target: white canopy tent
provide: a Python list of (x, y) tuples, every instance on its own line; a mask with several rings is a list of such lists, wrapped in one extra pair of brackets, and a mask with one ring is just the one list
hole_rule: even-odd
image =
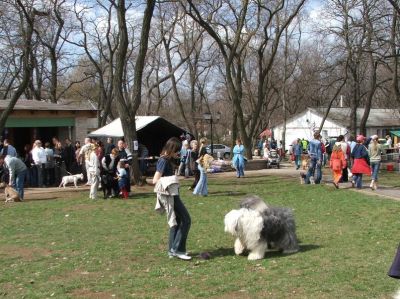
[[(150, 156), (156, 156), (160, 154), (162, 148), (167, 140), (172, 137), (179, 137), (188, 133), (187, 131), (179, 127), (159, 116), (136, 116), (136, 130), (139, 143), (144, 145), (148, 148)], [(88, 136), (101, 138), (110, 137), (119, 138), (124, 136), (124, 135), (120, 118), (119, 118), (106, 125), (88, 134)]]
[[(94, 137), (120, 137), (124, 136), (124, 135), (120, 118), (118, 118), (106, 125), (90, 133), (89, 136)], [(136, 130), (138, 131), (145, 127), (156, 120), (160, 118), (160, 116), (137, 116), (136, 119)]]

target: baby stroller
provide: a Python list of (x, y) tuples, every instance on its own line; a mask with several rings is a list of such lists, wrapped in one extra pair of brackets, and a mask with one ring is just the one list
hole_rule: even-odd
[(276, 149), (271, 149), (267, 157), (267, 168), (269, 168), (276, 167), (278, 170), (280, 167), (280, 157)]

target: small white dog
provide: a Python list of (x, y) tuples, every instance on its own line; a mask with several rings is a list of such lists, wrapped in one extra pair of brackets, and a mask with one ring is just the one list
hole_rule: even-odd
[(79, 187), (77, 185), (78, 180), (83, 180), (84, 177), (82, 173), (81, 174), (77, 174), (73, 175), (63, 176), (61, 182), (59, 186), (59, 189), (62, 185), (65, 188), (67, 184), (72, 183), (74, 184), (75, 188)]
[(243, 200), (241, 204), (241, 208), (237, 210), (233, 210), (226, 214), (224, 221), (225, 225), (225, 231), (233, 235), (236, 239), (234, 245), (235, 254), (240, 255), (246, 250), (250, 251), (247, 259), (252, 260), (262, 259), (269, 246), (281, 250), (287, 254), (297, 252), (299, 249), (297, 237), (295, 232), (296, 228), (293, 214), (291, 209), (282, 207), (269, 207), (264, 201), (257, 197), (250, 197)]

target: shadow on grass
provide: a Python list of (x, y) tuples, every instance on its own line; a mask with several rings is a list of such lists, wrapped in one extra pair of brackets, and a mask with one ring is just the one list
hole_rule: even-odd
[(156, 198), (156, 194), (153, 192), (133, 192), (133, 194), (129, 196), (128, 200), (129, 199), (143, 199)]
[[(63, 199), (65, 198), (59, 198), (52, 196), (42, 196), (44, 195), (39, 196), (35, 195), (37, 196), (32, 197), (34, 196), (28, 198), (24, 198), (24, 202), (35, 201), (54, 200), (57, 199)], [(70, 199), (67, 197), (66, 197), (65, 199)]]
[(216, 191), (214, 192), (209, 192), (208, 196), (242, 196), (247, 195), (247, 193), (235, 191)]
[(203, 252), (193, 252), (192, 256), (195, 256), (200, 257), (204, 254), (208, 254), (210, 258), (209, 259), (217, 258), (218, 257), (233, 256), (235, 255), (233, 247), (229, 247), (231, 248), (220, 248), (211, 250), (207, 250)]
[(301, 244), (298, 252), (287, 254), (285, 254), (281, 251), (270, 251), (266, 252), (265, 257), (266, 258), (271, 258), (269, 257), (277, 258), (281, 258), (287, 256), (301, 253), (317, 249), (318, 249), (322, 246), (311, 244)]
[[(293, 254), (297, 254), (320, 248), (322, 246), (311, 244), (301, 244), (303, 245), (299, 245), (300, 249), (298, 252), (289, 254), (285, 254), (280, 251), (267, 251), (264, 258), (282, 258)], [(197, 252), (193, 252), (193, 256), (197, 256), (201, 258), (204, 253), (208, 254), (209, 255), (209, 259), (217, 258), (218, 257), (233, 256), (235, 255), (233, 247), (229, 247), (231, 248), (219, 248), (212, 250), (205, 251), (201, 253)], [(249, 255), (247, 251), (244, 255), (245, 256)]]

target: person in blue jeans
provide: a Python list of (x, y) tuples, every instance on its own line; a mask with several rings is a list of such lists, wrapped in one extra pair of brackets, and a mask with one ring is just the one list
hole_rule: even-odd
[(294, 142), (292, 149), (294, 157), (295, 157), (295, 162), (296, 170), (298, 170), (300, 168), (301, 164), (301, 156), (303, 152), (301, 142), (302, 141), (298, 138), (296, 142)]
[(27, 172), (27, 168), (24, 162), (16, 157), (6, 156), (4, 159), (3, 155), (1, 158), (0, 156), (0, 166), (4, 164), (8, 170), (9, 172), (9, 185), (15, 188), (17, 191), (20, 197), (21, 201), (23, 200), (24, 196), (24, 187), (25, 177)]
[(372, 136), (371, 137), (371, 143), (369, 144), (368, 151), (372, 173), (370, 187), (373, 191), (377, 189), (378, 174), (381, 162), (382, 148), (378, 141), (378, 135), (374, 135)]
[(320, 134), (317, 130), (315, 133), (314, 131), (314, 138), (309, 142), (308, 147), (308, 154), (310, 158), (309, 167), (308, 171), (305, 178), (305, 182), (306, 184), (310, 184), (310, 177), (314, 177), (314, 180), (315, 184), (320, 184), (321, 178), (322, 178), (321, 167), (323, 159), (322, 151), (322, 147), (320, 139), (321, 138)]
[[(174, 196), (173, 208), (176, 218), (177, 225), (170, 227), (169, 236), (169, 242), (168, 255), (171, 257), (176, 257), (183, 260), (190, 260), (191, 258), (186, 252), (186, 243), (191, 224), (191, 218), (179, 195)], [(181, 147), (181, 142), (178, 138), (174, 137), (168, 140), (162, 150), (161, 155), (157, 163), (155, 174), (153, 178), (153, 184), (157, 183), (161, 177), (174, 175), (174, 168), (173, 164), (175, 159), (178, 159)]]
[(232, 160), (232, 164), (235, 166), (237, 173), (237, 178), (244, 177), (244, 166), (245, 160), (244, 153), (245, 155), (245, 150), (244, 146), (243, 146), (240, 138), (239, 137), (236, 141), (236, 144), (234, 148), (233, 147), (233, 152), (234, 156)]

